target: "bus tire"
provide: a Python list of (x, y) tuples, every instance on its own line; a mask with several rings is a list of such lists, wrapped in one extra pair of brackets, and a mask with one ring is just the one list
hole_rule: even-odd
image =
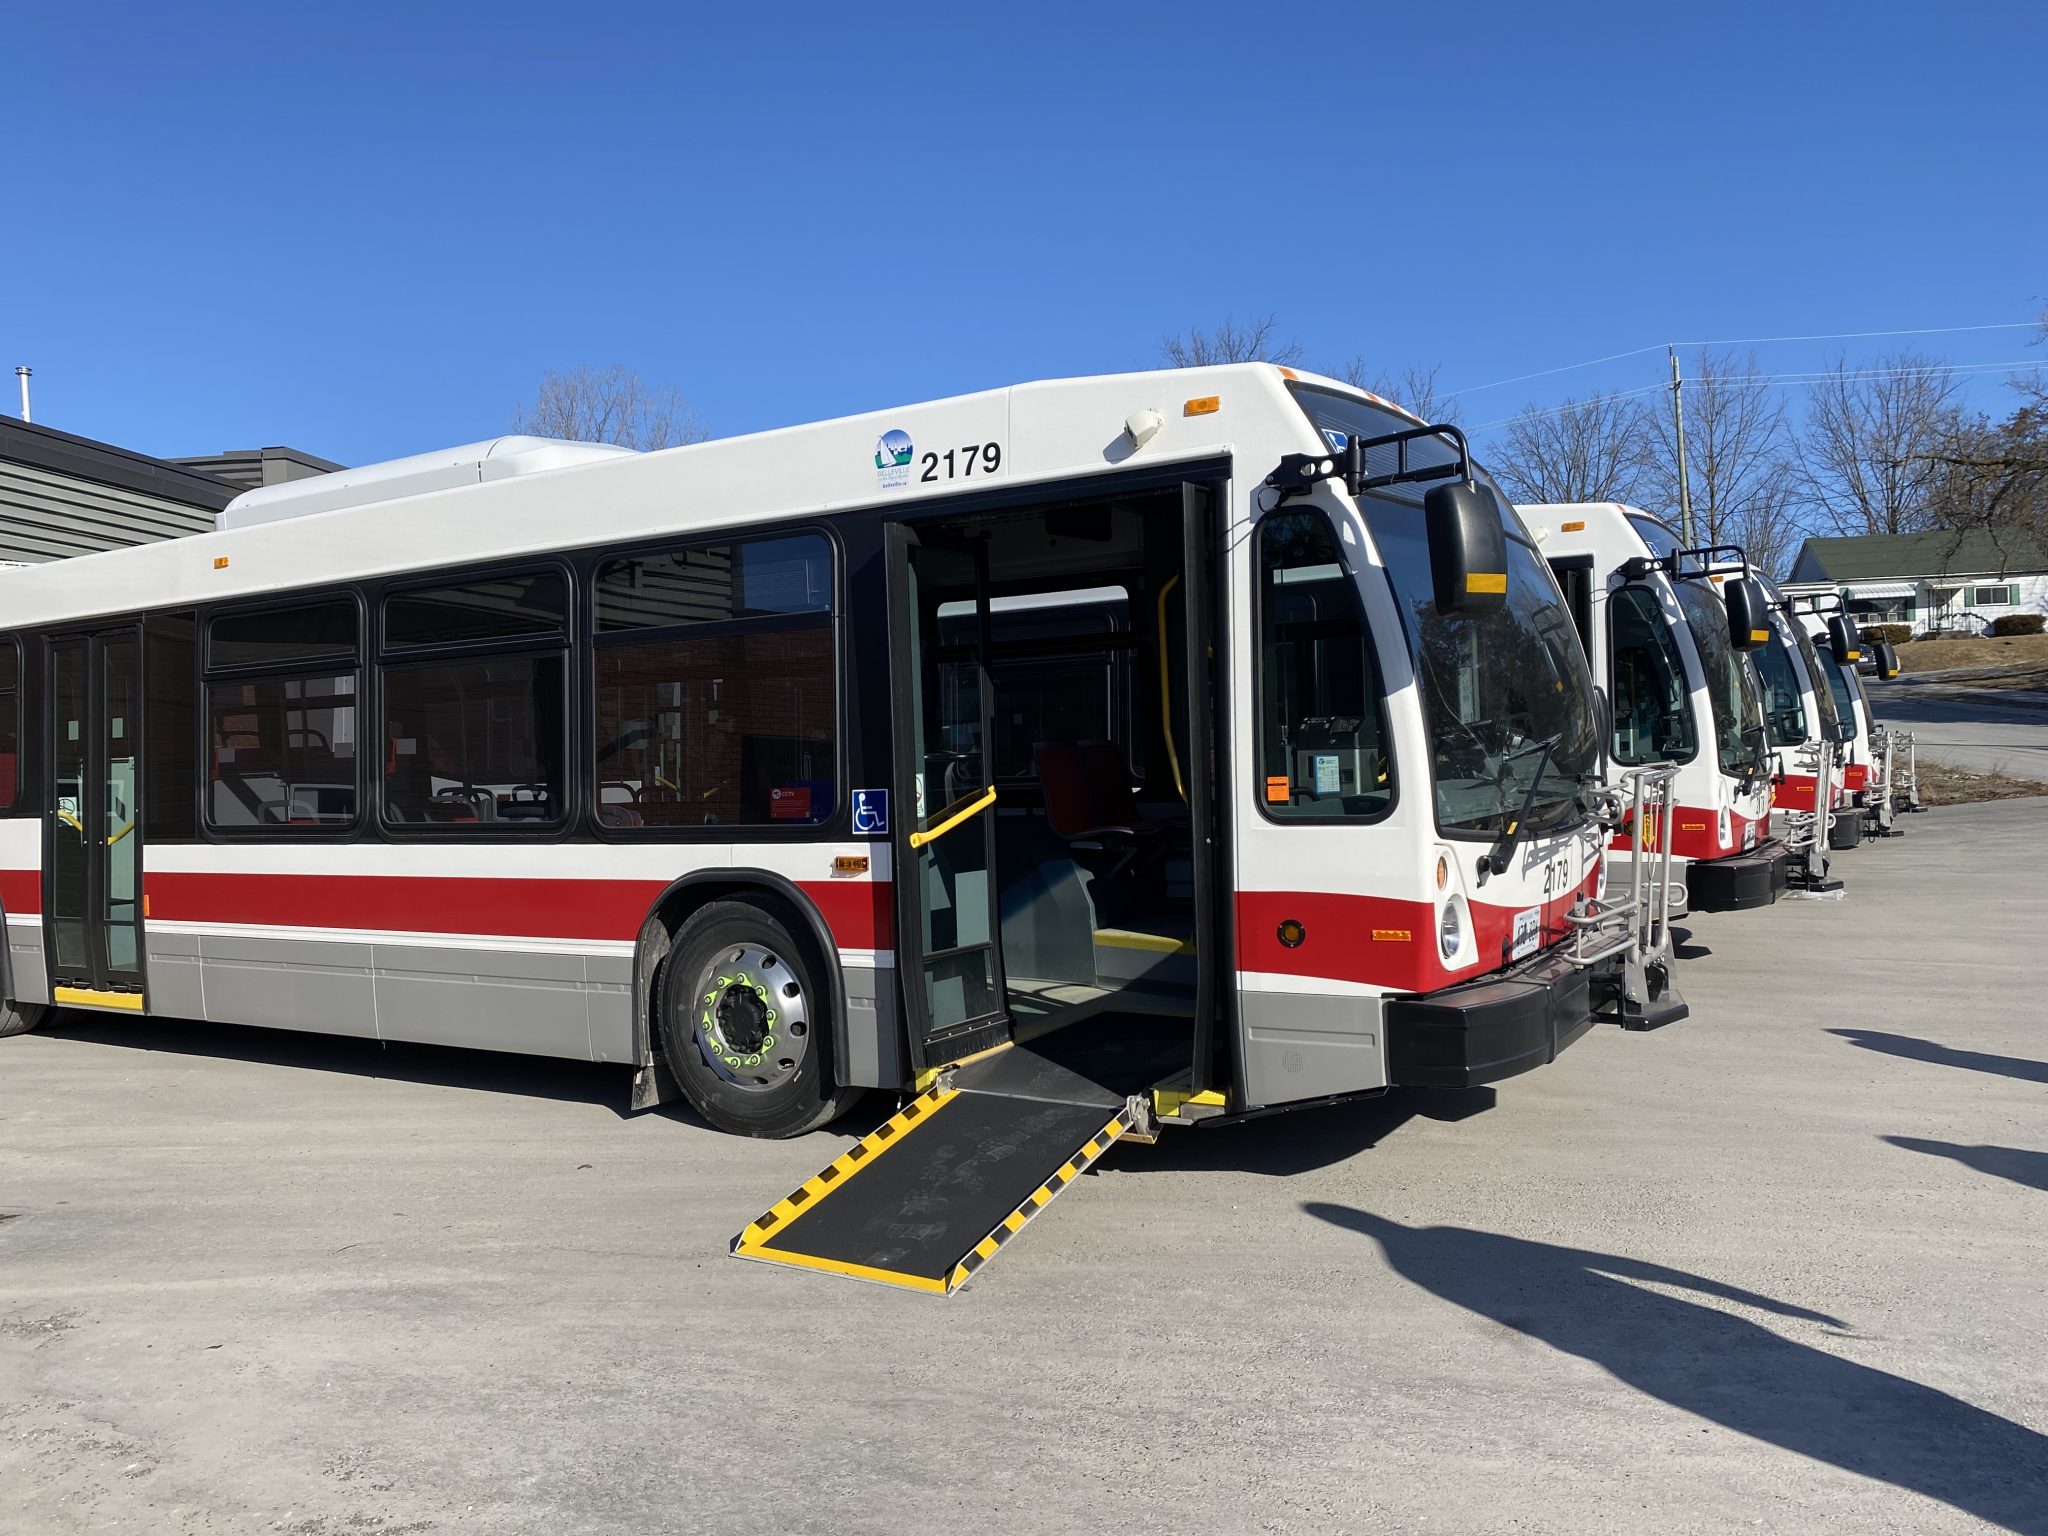
[(821, 962), (795, 920), (767, 900), (731, 899), (709, 902), (684, 922), (663, 969), (658, 1021), (665, 1060), (691, 1106), (716, 1129), (757, 1138), (788, 1138), (822, 1126), (849, 1109), (860, 1091), (839, 1086), (833, 1073), (831, 1000)]
[(47, 1004), (14, 1002), (10, 1000), (0, 1004), (0, 1038), (23, 1034), (36, 1029), (44, 1020), (49, 1010)]

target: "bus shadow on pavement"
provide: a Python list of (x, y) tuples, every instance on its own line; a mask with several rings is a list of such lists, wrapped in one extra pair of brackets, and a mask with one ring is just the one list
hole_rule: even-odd
[(2048, 1062), (1956, 1049), (1915, 1037), (1860, 1029), (1844, 1028), (1827, 1031), (1862, 1048), (1894, 1056), (2004, 1076), (2030, 1082), (2048, 1083)]
[(1645, 1394), (1753, 1439), (1928, 1497), (2016, 1532), (2048, 1532), (2048, 1437), (1935, 1389), (1837, 1356), (1715, 1307), (1642, 1288), (1646, 1282), (1845, 1332), (1846, 1326), (1830, 1316), (1655, 1263), (1458, 1227), (1411, 1227), (1347, 1205), (1306, 1201), (1306, 1213), (1374, 1240), (1397, 1275), (1450, 1303), (1601, 1368)]
[(1492, 1087), (1464, 1090), (1392, 1089), (1382, 1096), (1193, 1128), (1169, 1128), (1155, 1146), (1119, 1143), (1103, 1164), (1119, 1172), (1245, 1172), (1283, 1178), (1335, 1165), (1372, 1148), (1417, 1117), (1451, 1124), (1493, 1109), (1497, 1096)]
[[(38, 1029), (41, 1035), (125, 1049), (248, 1063), (599, 1106), (627, 1118), (631, 1075), (621, 1066), (456, 1047), (163, 1018), (134, 1019), (81, 1011), (60, 1011)], [(663, 1105), (656, 1111), (697, 1127), (705, 1123), (681, 1105)]]
[(1960, 1144), (1914, 1137), (1887, 1135), (1879, 1139), (1903, 1149), (1951, 1159), (1980, 1173), (2009, 1180), (2034, 1189), (2048, 1190), (2048, 1152), (2033, 1151), (1986, 1144)]

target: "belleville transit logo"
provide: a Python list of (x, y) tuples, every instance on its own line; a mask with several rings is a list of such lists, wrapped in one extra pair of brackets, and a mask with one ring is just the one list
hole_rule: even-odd
[(874, 455), (879, 487), (883, 489), (899, 488), (909, 483), (914, 451), (912, 439), (901, 429), (890, 429), (878, 439)]

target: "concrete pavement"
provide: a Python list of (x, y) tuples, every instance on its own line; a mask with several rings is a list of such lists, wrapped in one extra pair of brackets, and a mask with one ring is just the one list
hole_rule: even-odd
[(0, 1047), (0, 1528), (21, 1533), (780, 1532), (1724, 1532), (2048, 1530), (2048, 1311), (2040, 1265), (2048, 1186), (2048, 1029), (2033, 963), (2048, 914), (2048, 880), (1985, 877), (2048, 833), (2047, 798), (1940, 809), (1908, 821), (1909, 836), (1842, 856), (1848, 899), (1694, 918), (1679, 978), (1695, 1017), (1647, 1037), (1596, 1030), (1554, 1065), (1483, 1094), (1389, 1099), (1119, 1147), (950, 1302), (729, 1260), (723, 1245), (740, 1226), (846, 1144), (837, 1134), (772, 1145), (719, 1137), (681, 1116), (621, 1117), (619, 1075), (588, 1067), (146, 1021), (72, 1020)]
[(2048, 710), (2028, 699), (2018, 700), (1993, 692), (1958, 688), (1942, 690), (1901, 680), (1888, 685), (1864, 680), (1874, 716), (1880, 723), (1893, 723), (1914, 731), (1918, 753), (1972, 773), (1997, 773), (2048, 782)]

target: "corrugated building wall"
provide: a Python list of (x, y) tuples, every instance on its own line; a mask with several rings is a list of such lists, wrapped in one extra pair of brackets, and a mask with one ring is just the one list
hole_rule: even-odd
[(0, 560), (36, 563), (212, 530), (215, 516), (240, 489), (210, 475), (37, 424), (0, 417)]

